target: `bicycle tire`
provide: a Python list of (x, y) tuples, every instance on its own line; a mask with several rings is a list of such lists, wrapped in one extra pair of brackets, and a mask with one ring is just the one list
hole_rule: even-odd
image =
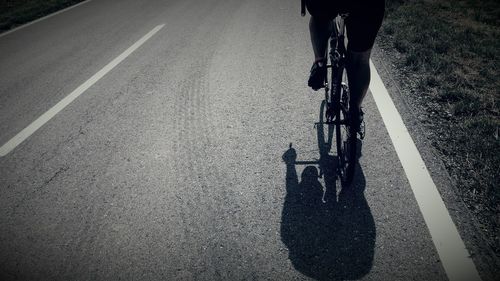
[(337, 154), (339, 162), (339, 173), (342, 187), (345, 188), (349, 187), (353, 180), (357, 158), (357, 133), (355, 129), (351, 124), (349, 117), (349, 93), (346, 70), (342, 69), (342, 85), (340, 89), (340, 93), (336, 95), (338, 106), (336, 112), (336, 117), (338, 121), (335, 125), (336, 136)]
[[(332, 147), (333, 139), (334, 125), (328, 122), (326, 115), (327, 101), (323, 100), (321, 104), (320, 110), (319, 121), (317, 129), (317, 133), (320, 155), (324, 155), (329, 153)], [(326, 132), (324, 131), (326, 126)], [(328, 123), (329, 124), (325, 124), (325, 122)]]

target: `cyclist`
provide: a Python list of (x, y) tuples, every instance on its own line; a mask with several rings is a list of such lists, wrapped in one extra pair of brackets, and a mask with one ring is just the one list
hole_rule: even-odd
[(354, 116), (359, 116), (358, 121), (353, 124), (358, 130), (363, 118), (363, 113), (361, 109), (361, 105), (368, 88), (370, 80), (370, 75), (369, 60), (374, 41), (383, 20), (385, 8), (385, 0), (306, 0), (306, 6), (311, 16), (309, 25), (311, 40), (315, 57), (311, 70), (308, 85), (315, 91), (323, 87), (326, 73), (326, 53), (328, 40), (332, 31), (331, 20), (341, 13), (349, 13), (345, 21), (347, 33), (347, 62), (346, 66), (348, 77), (351, 98), (350, 103)]

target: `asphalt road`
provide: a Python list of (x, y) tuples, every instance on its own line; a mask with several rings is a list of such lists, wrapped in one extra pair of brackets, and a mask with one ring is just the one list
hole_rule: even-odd
[[(446, 274), (399, 160), (371, 94), (365, 103), (366, 134), (355, 182), (356, 191), (337, 197), (334, 180), (328, 173), (318, 180), (318, 164), (287, 165), (282, 158), (290, 155), (290, 142), (299, 161), (318, 161), (317, 123), (322, 95), (307, 89), (306, 80), (312, 56), (306, 18), (300, 18), (298, 2), (281, 0), (261, 1), (171, 1), (93, 0), (80, 6), (4, 36), (0, 38), (0, 145), (4, 144), (155, 27), (165, 23), (162, 29), (0, 161), (0, 276), (2, 280), (375, 280), (447, 280)], [(494, 280), (489, 263), (483, 260), (480, 240), (466, 221), (457, 226), (484, 280)], [(444, 196), (453, 218), (462, 223), (466, 211), (453, 196)], [(440, 188), (452, 187), (444, 175), (436, 179)]]

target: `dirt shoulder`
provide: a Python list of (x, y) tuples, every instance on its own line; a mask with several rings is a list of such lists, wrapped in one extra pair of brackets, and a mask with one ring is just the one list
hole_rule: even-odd
[(474, 216), (479, 228), (497, 259), (500, 258), (500, 192), (498, 182), (500, 178), (500, 141), (498, 136), (500, 125), (500, 81), (498, 73), (500, 66), (500, 2), (486, 0), (472, 1), (424, 0), (411, 1), (399, 0), (386, 0), (386, 17), (379, 34), (377, 46), (386, 61), (401, 93), (417, 117), (418, 126), (427, 132), (426, 136), (455, 184), (458, 195)]
[(83, 1), (84, 0), (49, 0), (45, 1), (39, 0), (13, 0), (9, 1), (0, 1), (0, 33), (7, 31), (21, 25), (37, 19), (73, 5)]

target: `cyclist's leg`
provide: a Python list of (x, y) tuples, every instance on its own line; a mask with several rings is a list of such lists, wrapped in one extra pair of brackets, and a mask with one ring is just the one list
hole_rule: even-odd
[(323, 19), (325, 18), (311, 16), (309, 24), (310, 35), (314, 53), (315, 57), (315, 62), (319, 61), (323, 61), (326, 57), (326, 52), (328, 41), (330, 34), (330, 23), (329, 19)]
[(328, 40), (331, 31), (330, 22), (336, 15), (335, 7), (332, 5), (332, 1), (324, 0), (306, 0), (306, 6), (308, 11), (311, 15), (309, 26), (310, 33), (312, 45), (316, 61), (326, 58), (326, 52)]
[(370, 80), (370, 74), (369, 61), (371, 52), (376, 36), (381, 25), (384, 14), (385, 4), (384, 0), (365, 0), (350, 9), (350, 14), (346, 21), (348, 44), (347, 69), (352, 107), (355, 111), (359, 111), (363, 100), (366, 94)]
[(371, 52), (371, 48), (361, 52), (349, 50), (347, 56), (347, 69), (349, 85), (350, 93), (350, 104), (355, 110), (360, 108), (363, 100), (366, 95), (370, 81), (370, 74), (369, 61)]
[(306, 6), (311, 16), (309, 25), (311, 40), (315, 58), (311, 71), (308, 83), (309, 86), (316, 90), (322, 87), (324, 83), (324, 78), (326, 74), (326, 52), (328, 44), (328, 40), (331, 31), (330, 20), (335, 17), (336, 14), (332, 6), (331, 1), (325, 0), (306, 0)]

